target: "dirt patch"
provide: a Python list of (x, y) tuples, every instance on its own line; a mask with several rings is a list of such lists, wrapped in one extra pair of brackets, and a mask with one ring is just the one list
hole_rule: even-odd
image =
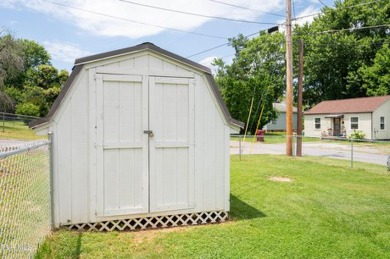
[(291, 178), (283, 177), (270, 177), (269, 180), (279, 182), (292, 182), (293, 180)]

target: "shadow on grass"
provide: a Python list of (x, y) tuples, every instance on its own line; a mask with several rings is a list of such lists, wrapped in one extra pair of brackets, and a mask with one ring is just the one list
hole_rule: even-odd
[(230, 215), (233, 219), (237, 220), (241, 220), (257, 218), (266, 217), (266, 215), (254, 207), (246, 203), (237, 197), (231, 194), (230, 197), (231, 208), (230, 211)]

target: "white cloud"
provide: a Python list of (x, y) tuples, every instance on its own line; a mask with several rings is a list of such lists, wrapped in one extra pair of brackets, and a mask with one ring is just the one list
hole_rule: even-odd
[(213, 61), (218, 57), (213, 56), (205, 58), (199, 62), (202, 65), (207, 67), (211, 69), (212, 73), (216, 73), (216, 67), (212, 65)]
[[(315, 17), (317, 17), (320, 12), (321, 14), (321, 10), (315, 6), (313, 5), (311, 5), (307, 7), (302, 11), (295, 16), (299, 18), (297, 19), (292, 21), (293, 25), (295, 24), (302, 25), (306, 23), (310, 23), (309, 24), (313, 21)], [(278, 23), (282, 25), (280, 26), (279, 27), (279, 31), (283, 33), (285, 30), (285, 28), (286, 20), (279, 20)]]
[(296, 24), (302, 25), (306, 23), (311, 23), (314, 19), (314, 18), (318, 16), (318, 15), (321, 11), (320, 8), (318, 8), (314, 6), (308, 6), (308, 7), (298, 14), (297, 17), (303, 17), (302, 19), (298, 19), (293, 22)]
[[(23, 7), (47, 14), (56, 19), (61, 19), (78, 27), (83, 30), (95, 35), (108, 36), (122, 36), (132, 38), (137, 38), (157, 34), (165, 30), (164, 27), (187, 31), (193, 30), (212, 19), (209, 18), (199, 17), (153, 9), (131, 4), (118, 0), (107, 0), (103, 1), (89, 0), (70, 0), (54, 2), (41, 0), (2, 0), (1, 6), (9, 8), (19, 8)], [(179, 0), (167, 0), (163, 1), (155, 0), (134, 0), (134, 2), (171, 9), (180, 10), (185, 12), (196, 13), (212, 16), (227, 17), (235, 19), (250, 20), (259, 20), (261, 13), (246, 9), (242, 9), (222, 4), (207, 0), (187, 1)], [(230, 0), (229, 4), (239, 5), (255, 10), (260, 10), (264, 12), (278, 12), (284, 7), (284, 0), (263, 1), (253, 0)], [(145, 24), (153, 24), (157, 26), (150, 26)], [(96, 14), (96, 13), (105, 14), (106, 16)], [(132, 22), (130, 20), (139, 22), (138, 23)], [(75, 8), (65, 7), (70, 6)], [(119, 17), (120, 19), (112, 17)]]
[(52, 42), (46, 41), (42, 43), (51, 55), (53, 59), (58, 60), (60, 60), (68, 63), (72, 63), (74, 62), (76, 58), (87, 56), (92, 54), (90, 52), (81, 50), (76, 44), (69, 43), (63, 42)]

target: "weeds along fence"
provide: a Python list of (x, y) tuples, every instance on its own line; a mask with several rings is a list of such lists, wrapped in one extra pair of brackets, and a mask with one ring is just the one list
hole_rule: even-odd
[[(301, 136), (302, 146), (302, 156), (311, 156), (326, 157), (347, 160), (350, 162), (350, 166), (353, 167), (359, 163), (363, 163), (377, 165), (385, 167), (390, 170), (390, 140), (373, 140), (359, 139), (339, 138), (335, 137), (329, 138), (313, 138)], [(286, 135), (278, 134), (267, 134), (263, 136), (253, 136), (233, 135), (231, 137), (231, 153), (240, 155), (257, 154), (286, 154)], [(290, 137), (292, 138), (292, 152), (295, 157), (297, 153), (297, 143), (300, 137), (295, 135)]]
[(37, 141), (33, 142), (15, 143), (0, 142), (0, 258), (33, 258), (38, 246), (50, 232), (51, 228), (50, 167), (50, 146), (49, 141)]

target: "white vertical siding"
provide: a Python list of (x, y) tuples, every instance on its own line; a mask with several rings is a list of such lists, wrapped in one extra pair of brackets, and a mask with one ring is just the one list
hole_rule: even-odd
[(88, 199), (88, 188), (85, 188), (88, 183), (89, 160), (88, 125), (88, 98), (87, 77), (84, 73), (77, 82), (81, 82), (79, 86), (72, 89), (71, 93), (71, 97), (65, 100), (55, 119), (56, 123), (53, 129), (55, 141), (55, 166), (54, 166), (56, 182), (56, 198), (55, 203), (58, 214), (58, 221), (63, 224), (74, 221), (79, 222), (87, 221), (89, 204)]
[[(94, 109), (96, 100), (104, 100), (100, 99), (90, 100), (96, 97), (94, 82), (93, 73), (89, 74), (88, 70), (82, 70), (65, 97), (61, 106), (53, 118), (51, 129), (54, 133), (55, 144), (54, 148), (55, 188), (56, 224), (82, 223), (96, 220), (94, 216), (97, 208), (96, 201), (96, 195), (104, 190), (98, 190), (97, 178), (93, 173), (99, 164), (95, 161), (97, 154), (95, 143), (97, 137), (96, 128), (96, 119), (89, 116), (100, 116)], [(192, 125), (193, 142), (195, 159), (193, 163), (194, 171), (194, 191), (190, 198), (195, 200), (194, 207), (191, 211), (195, 212), (213, 210), (229, 210), (229, 161), (229, 137), (230, 129), (212, 94), (212, 90), (203, 76), (195, 71), (196, 77), (194, 91), (194, 116), (195, 121)], [(193, 72), (190, 68), (155, 55), (144, 55), (136, 54), (90, 64), (85, 68), (93, 71), (98, 67), (125, 69), (131, 73), (131, 69), (147, 73), (148, 69), (165, 72)], [(114, 175), (106, 181), (113, 186), (109, 195), (117, 197), (111, 201), (133, 203), (135, 207), (141, 198), (141, 194), (126, 186), (125, 182), (138, 182), (142, 179), (132, 179), (133, 175), (118, 177)], [(189, 153), (167, 149), (156, 158), (156, 165), (167, 167), (166, 171), (175, 174), (177, 169), (185, 166), (189, 159)], [(106, 136), (106, 138), (123, 137), (123, 131), (142, 131), (144, 126), (136, 125), (132, 128), (128, 128), (128, 122), (122, 122), (118, 117), (121, 112), (113, 112), (104, 116), (106, 120), (105, 127), (113, 126), (112, 131), (117, 130), (117, 134)], [(111, 166), (124, 166), (130, 169), (132, 162), (141, 158), (136, 154), (130, 155), (125, 152), (113, 150), (106, 152), (104, 158), (111, 161)], [(131, 105), (138, 100), (126, 101), (126, 95), (117, 93), (122, 86), (117, 86), (104, 92), (104, 96), (123, 99), (120, 106), (130, 114), (140, 112)], [(175, 132), (179, 139), (186, 139), (188, 131), (176, 131), (188, 122), (181, 121), (168, 121), (160, 121), (167, 137)], [(178, 193), (172, 193), (168, 187), (165, 193), (161, 193), (163, 199), (169, 199)], [(126, 154), (129, 158), (126, 164), (115, 163), (116, 159)], [(189, 184), (190, 179), (171, 176), (170, 179), (176, 179), (179, 183), (187, 181)], [(163, 162), (173, 159), (179, 160), (175, 167)], [(187, 186), (180, 184), (175, 184), (179, 188)], [(169, 104), (164, 108), (169, 109)], [(128, 141), (132, 139), (131, 134)]]
[[(284, 131), (286, 130), (286, 113), (281, 111), (275, 121), (275, 124), (272, 123), (272, 121), (267, 124), (263, 127), (264, 129), (269, 131), (273, 130)], [(293, 114), (293, 130), (296, 130), (297, 128), (297, 114), (295, 111)]]
[(197, 182), (196, 192), (201, 192), (197, 195), (197, 205), (199, 210), (205, 210), (224, 209), (224, 205), (228, 203), (226, 195), (226, 177), (225, 173), (230, 161), (226, 161), (226, 152), (229, 146), (227, 142), (228, 136), (225, 132), (230, 132), (230, 130), (223, 120), (221, 113), (218, 109), (210, 93), (211, 90), (202, 76), (198, 76), (196, 87), (196, 126), (195, 130), (196, 142), (196, 158), (195, 162), (196, 166)]
[[(304, 135), (308, 137), (321, 137), (321, 134), (324, 130), (326, 133), (328, 128), (332, 128), (332, 119), (330, 118), (326, 118), (326, 116), (324, 115), (305, 115), (304, 118)], [(316, 129), (315, 126), (315, 118), (320, 118), (321, 125), (320, 129)]]
[[(390, 139), (390, 100), (380, 106), (373, 114), (373, 127), (375, 131), (373, 138), (380, 139)], [(385, 127), (382, 131), (380, 128), (380, 117), (384, 117), (385, 119)]]
[(346, 135), (347, 137), (351, 135), (354, 131), (351, 127), (351, 117), (357, 117), (358, 119), (358, 129), (355, 130), (357, 131), (361, 131), (365, 134), (365, 138), (367, 139), (371, 139), (371, 130), (372, 132), (371, 125), (371, 120), (372, 114), (370, 113), (357, 113), (355, 114), (345, 114), (344, 117), (344, 126), (346, 131)]

